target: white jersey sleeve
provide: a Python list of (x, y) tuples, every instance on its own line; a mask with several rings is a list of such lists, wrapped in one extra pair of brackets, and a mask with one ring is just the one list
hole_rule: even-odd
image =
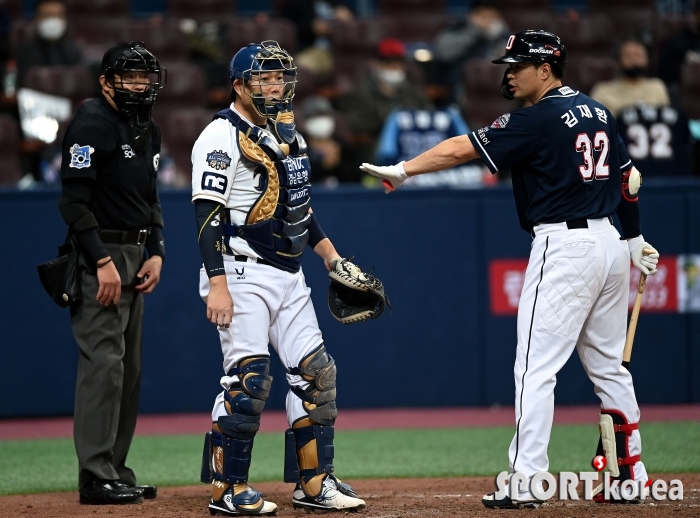
[(192, 166), (192, 200), (201, 199), (207, 199), (226, 205), (233, 183), (239, 159), (239, 152), (235, 140), (235, 128), (225, 119), (215, 119), (203, 131), (195, 143), (191, 154)]

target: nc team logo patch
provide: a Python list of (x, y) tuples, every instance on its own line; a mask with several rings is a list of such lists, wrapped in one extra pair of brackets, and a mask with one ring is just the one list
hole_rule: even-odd
[(209, 191), (213, 191), (223, 195), (225, 194), (227, 186), (227, 177), (224, 175), (212, 172), (207, 172), (203, 174), (201, 186), (202, 190)]
[(226, 152), (220, 151), (214, 151), (207, 154), (206, 161), (209, 166), (210, 167), (217, 170), (223, 170), (228, 168), (231, 163), (231, 159)]
[(82, 146), (76, 143), (68, 150), (71, 154), (71, 162), (68, 167), (80, 169), (86, 168), (91, 166), (91, 159), (90, 155), (95, 152), (94, 148), (88, 145)]
[(498, 117), (492, 124), (491, 127), (494, 128), (504, 128), (507, 124), (509, 121), (511, 114), (509, 113), (503, 115)]

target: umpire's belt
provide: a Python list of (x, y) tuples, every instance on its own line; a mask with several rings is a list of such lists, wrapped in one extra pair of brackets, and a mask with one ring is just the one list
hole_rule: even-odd
[(100, 238), (103, 243), (130, 244), (135, 244), (140, 245), (145, 244), (147, 237), (150, 232), (150, 227), (142, 229), (129, 231), (109, 230), (101, 230), (99, 233)]
[(530, 234), (534, 237), (543, 233), (549, 234), (565, 230), (582, 229), (588, 229), (593, 233), (607, 231), (612, 223), (612, 218), (609, 216), (601, 219), (592, 219), (580, 218), (558, 223), (541, 223), (535, 226)]

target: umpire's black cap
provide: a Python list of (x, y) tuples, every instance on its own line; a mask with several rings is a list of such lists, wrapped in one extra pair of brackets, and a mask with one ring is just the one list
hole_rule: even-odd
[(559, 77), (563, 77), (566, 71), (567, 53), (566, 49), (560, 38), (551, 32), (540, 30), (525, 30), (510, 36), (507, 43), (505, 55), (491, 62), (498, 64), (506, 63), (533, 62), (550, 63)]

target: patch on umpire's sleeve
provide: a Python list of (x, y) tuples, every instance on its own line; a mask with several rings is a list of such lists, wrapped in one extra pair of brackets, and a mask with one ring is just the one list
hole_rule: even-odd
[(213, 191), (218, 193), (222, 195), (225, 194), (227, 186), (227, 177), (224, 175), (212, 172), (204, 172), (202, 178), (201, 186), (202, 190), (207, 191)]
[(86, 168), (91, 166), (91, 154), (93, 154), (95, 150), (94, 148), (88, 145), (82, 146), (76, 143), (68, 149), (71, 155), (71, 161), (68, 167), (80, 169)]

